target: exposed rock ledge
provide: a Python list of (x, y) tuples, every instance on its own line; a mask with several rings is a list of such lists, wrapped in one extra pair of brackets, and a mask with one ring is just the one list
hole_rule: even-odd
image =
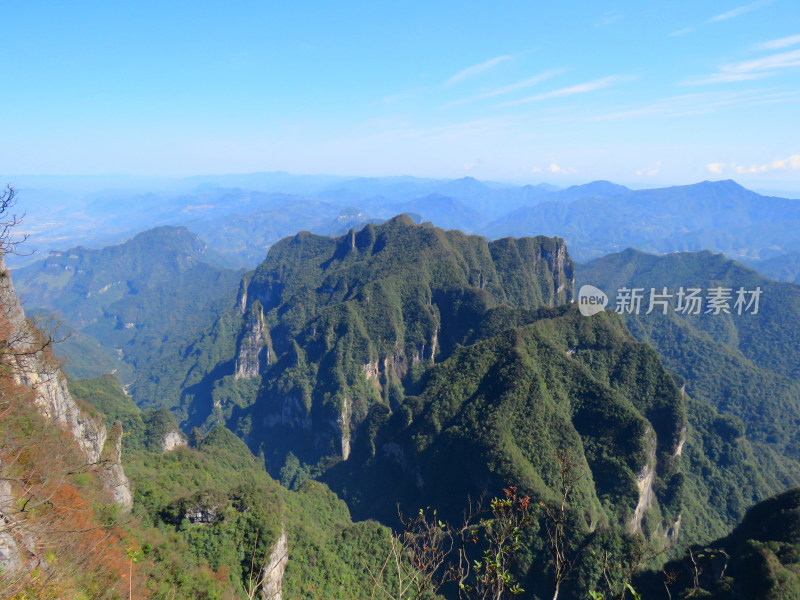
[(281, 532), (279, 537), (271, 553), (268, 561), (264, 568), (262, 575), (262, 582), (261, 596), (262, 600), (283, 600), (282, 591), (283, 576), (288, 562), (288, 546), (285, 525), (282, 525)]
[(179, 447), (187, 445), (187, 440), (178, 430), (171, 430), (164, 435), (161, 441), (161, 447), (162, 453), (166, 453)]
[(107, 456), (103, 456), (108, 436), (106, 428), (100, 419), (92, 417), (82, 411), (68, 390), (66, 378), (53, 359), (42, 350), (41, 336), (28, 322), (14, 290), (12, 281), (6, 268), (3, 255), (0, 251), (0, 308), (9, 325), (9, 339), (13, 340), (18, 353), (14, 358), (15, 362), (13, 377), (17, 383), (31, 390), (34, 395), (34, 400), (42, 415), (72, 434), (89, 464), (99, 464), (102, 456), (107, 462), (98, 466), (106, 469), (105, 478), (110, 484), (113, 500), (128, 510), (131, 505), (130, 484), (122, 468), (120, 460), (122, 428), (120, 424), (117, 438), (110, 439), (111, 446)]
[(121, 462), (121, 451), (123, 430), (120, 421), (115, 421), (108, 437), (104, 451), (103, 459), (105, 459), (103, 476), (106, 484), (111, 490), (113, 501), (127, 512), (133, 507), (133, 499), (130, 482), (123, 469)]

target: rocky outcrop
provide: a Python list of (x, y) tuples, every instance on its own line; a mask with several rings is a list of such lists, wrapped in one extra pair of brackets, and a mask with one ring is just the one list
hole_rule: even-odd
[(352, 414), (352, 402), (349, 398), (345, 397), (343, 403), (342, 409), (337, 421), (338, 428), (340, 433), (341, 453), (342, 460), (348, 460), (350, 453), (350, 425)]
[(0, 479), (0, 574), (12, 572), (31, 564), (31, 560), (37, 559), (35, 549), (35, 541), (31, 529), (26, 526), (23, 520), (18, 519), (19, 513), (10, 481)]
[(571, 301), (574, 293), (574, 267), (571, 259), (569, 258), (566, 244), (563, 239), (557, 238), (556, 248), (555, 252), (545, 257), (550, 267), (553, 274), (554, 284), (554, 292), (551, 304), (556, 304), (563, 299), (567, 301)]
[(637, 477), (636, 483), (638, 491), (638, 500), (632, 517), (628, 524), (629, 531), (633, 533), (641, 532), (642, 520), (646, 511), (651, 507), (655, 498), (653, 487), (655, 476), (656, 440), (656, 434), (650, 427), (646, 434), (649, 447), (647, 454), (647, 460)]
[(224, 506), (226, 501), (225, 497), (218, 492), (210, 491), (203, 491), (195, 494), (178, 502), (177, 511), (176, 513), (178, 520), (185, 519), (194, 524), (204, 524), (206, 525), (216, 523), (224, 518)]
[(673, 548), (677, 546), (679, 538), (682, 518), (682, 514), (679, 514), (677, 519), (670, 528), (668, 528), (665, 534), (666, 543), (668, 548)]
[(271, 363), (271, 351), (269, 335), (265, 322), (262, 304), (256, 300), (250, 307), (246, 317), (236, 357), (235, 374), (235, 379), (258, 377), (261, 373), (263, 368)]
[(368, 381), (373, 379), (380, 387), (379, 374), (379, 362), (377, 358), (373, 361), (368, 362), (364, 366), (364, 372), (366, 377)]
[(220, 519), (218, 510), (219, 506), (205, 506), (203, 507), (197, 507), (189, 509), (183, 514), (184, 518), (195, 524), (212, 524), (218, 522)]
[(161, 449), (162, 453), (166, 453), (179, 447), (187, 445), (187, 440), (178, 430), (171, 430), (164, 435), (161, 441)]
[(33, 391), (36, 403), (42, 414), (73, 434), (90, 463), (98, 462), (105, 441), (106, 433), (103, 424), (82, 412), (68, 391), (65, 378), (54, 359), (44, 350), (47, 345), (41, 334), (28, 324), (24, 312), (14, 291), (13, 284), (5, 266), (4, 257), (0, 254), (0, 306), (9, 326), (8, 337), (14, 352), (8, 359), (15, 362), (14, 377), (16, 382)]
[(17, 542), (11, 534), (14, 525), (12, 516), (13, 510), (13, 499), (10, 482), (4, 480), (0, 480), (0, 573), (12, 571), (16, 570), (22, 565), (22, 560)]
[(32, 390), (34, 394), (35, 401), (42, 414), (73, 434), (89, 463), (97, 463), (106, 440), (106, 429), (100, 420), (91, 417), (80, 409), (68, 390), (65, 376), (45, 358), (34, 355), (17, 357), (18, 368), (15, 372), (15, 380), (20, 384)]
[[(4, 332), (7, 337), (11, 351), (4, 359), (12, 365), (15, 382), (31, 390), (36, 404), (42, 415), (73, 435), (88, 464), (97, 464), (100, 469), (106, 468), (101, 461), (107, 441), (107, 431), (101, 420), (91, 416), (81, 409), (68, 390), (66, 379), (55, 360), (49, 353), (49, 344), (40, 332), (29, 324), (13, 288), (13, 284), (6, 268), (4, 258), (0, 252), (0, 309), (7, 323), (8, 331)], [(111, 491), (115, 501), (119, 501), (124, 508), (131, 508), (130, 486), (120, 463), (121, 439), (121, 425), (118, 438), (111, 440), (111, 455), (114, 460), (109, 463), (108, 481), (114, 482)]]
[(682, 456), (682, 451), (687, 439), (687, 428), (684, 424), (679, 433), (679, 437), (676, 444), (674, 451), (673, 456), (678, 457)]
[(646, 464), (637, 477), (637, 486), (639, 494), (639, 498), (632, 518), (628, 525), (630, 531), (635, 532), (640, 531), (643, 517), (645, 512), (652, 504), (654, 497), (653, 488), (654, 474), (654, 467), (650, 464)]
[(438, 351), (438, 330), (439, 329), (435, 330), (431, 339), (430, 349), (430, 354), (429, 358), (432, 365), (435, 361), (435, 357)]
[(247, 274), (241, 280), (237, 298), (237, 306), (241, 315), (244, 315), (246, 310), (248, 299), (248, 287), (250, 282), (250, 278)]
[(107, 440), (103, 454), (103, 477), (107, 486), (111, 491), (113, 501), (126, 511), (131, 509), (133, 505), (133, 500), (130, 482), (125, 473), (121, 463), (122, 436), (123, 432), (121, 421), (115, 421)]
[(15, 539), (8, 533), (4, 531), (0, 533), (0, 573), (16, 571), (23, 563)]
[(285, 526), (282, 526), (280, 535), (263, 569), (262, 576), (262, 583), (261, 596), (262, 600), (283, 600), (282, 589), (283, 577), (288, 561), (288, 546)]

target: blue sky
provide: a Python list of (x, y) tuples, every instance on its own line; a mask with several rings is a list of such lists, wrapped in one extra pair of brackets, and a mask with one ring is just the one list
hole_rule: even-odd
[(178, 175), (284, 170), (297, 173), (458, 177), (563, 184), (602, 178), (639, 186), (689, 183), (705, 179), (733, 178), (750, 187), (800, 191), (800, 11), (795, 0), (679, 2), (352, 2), (113, 2), (42, 2), (27, 0), (0, 3), (4, 34), (0, 40), (0, 74), (5, 84), (0, 99), (0, 175), (120, 173)]

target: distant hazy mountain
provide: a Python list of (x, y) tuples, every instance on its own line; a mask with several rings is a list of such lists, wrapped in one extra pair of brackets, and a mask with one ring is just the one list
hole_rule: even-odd
[[(350, 207), (342, 210), (335, 218), (319, 227), (314, 230), (317, 233), (337, 237), (348, 233), (350, 229), (359, 230), (368, 224), (378, 224), (384, 222), (385, 219), (370, 217), (364, 214), (360, 209), (354, 207)], [(416, 222), (421, 222), (421, 217), (413, 213), (408, 213), (409, 217)]]
[[(593, 192), (594, 183), (587, 186), (589, 195), (566, 202), (550, 201), (517, 210), (489, 224), (483, 232), (490, 237), (537, 234), (559, 235), (565, 238), (574, 256), (581, 261), (632, 246), (650, 252), (694, 251), (708, 248), (735, 256), (759, 257), (768, 252), (772, 254), (800, 249), (800, 201), (761, 196), (729, 180), (658, 189), (627, 191), (605, 186)], [(552, 195), (565, 194), (567, 190)]]
[(552, 190), (545, 199), (550, 200), (556, 200), (564, 202), (569, 202), (586, 198), (604, 199), (619, 196), (631, 192), (630, 188), (607, 181), (601, 180), (580, 185), (574, 185), (562, 190)]
[[(78, 244), (98, 246), (122, 241), (153, 225), (185, 225), (202, 236), (211, 247), (230, 256), (236, 264), (252, 267), (264, 258), (269, 247), (282, 237), (306, 230), (326, 235), (343, 231), (336, 223), (342, 210), (354, 209), (363, 216), (354, 226), (384, 220), (404, 211), (441, 227), (462, 229), (494, 239), (508, 236), (555, 235), (564, 237), (577, 260), (587, 260), (632, 246), (656, 253), (710, 249), (743, 259), (767, 259), (800, 250), (800, 201), (759, 195), (729, 180), (638, 191), (603, 180), (561, 189), (545, 184), (520, 186), (465, 177), (453, 180), (394, 177), (355, 178), (268, 173), (247, 175), (187, 178), (179, 180), (100, 180), (106, 187), (90, 190), (86, 181), (63, 180), (64, 192), (57, 191), (58, 178), (38, 182), (45, 187), (20, 189), (20, 203), (30, 214), (31, 248), (58, 249)], [(11, 266), (25, 264), (25, 258), (10, 258)]]
[(796, 251), (763, 260), (746, 260), (744, 262), (759, 272), (767, 277), (781, 281), (800, 283), (800, 251)]
[(467, 233), (474, 233), (482, 226), (481, 213), (471, 208), (465, 203), (452, 197), (438, 194), (432, 194), (427, 196), (419, 198), (403, 203), (390, 206), (377, 212), (382, 216), (389, 217), (402, 213), (420, 215), (424, 220), (432, 222), (445, 229), (457, 229)]
[(321, 199), (335, 203), (359, 203), (370, 198), (385, 197), (395, 201), (405, 201), (431, 193), (442, 184), (442, 180), (428, 179), (422, 179), (406, 176), (372, 178), (364, 177), (345, 179), (318, 191), (317, 195)]
[(197, 214), (195, 218), (183, 221), (186, 226), (207, 241), (209, 246), (237, 260), (239, 266), (251, 266), (263, 260), (270, 246), (282, 238), (302, 230), (311, 230), (326, 234), (333, 233), (333, 223), (342, 213), (338, 206), (318, 200), (280, 194), (260, 195), (250, 195), (252, 202), (248, 207), (240, 206), (234, 213)]

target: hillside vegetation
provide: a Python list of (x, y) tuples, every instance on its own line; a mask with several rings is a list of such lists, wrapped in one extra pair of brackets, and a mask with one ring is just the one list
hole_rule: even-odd
[(218, 315), (220, 308), (234, 293), (242, 272), (216, 266), (228, 260), (210, 249), (204, 242), (184, 228), (160, 227), (141, 233), (125, 243), (98, 250), (78, 247), (62, 252), (53, 252), (45, 259), (14, 272), (14, 282), (29, 314), (53, 314), (64, 323), (57, 331), (57, 337), (69, 336), (55, 347), (58, 355), (66, 360), (66, 372), (73, 377), (92, 377), (113, 371), (123, 384), (133, 384), (134, 393), (142, 378), (146, 378), (150, 364), (162, 356), (172, 356), (181, 345), (201, 333)]
[(743, 520), (730, 535), (705, 545), (688, 548), (684, 556), (665, 565), (662, 572), (642, 575), (637, 583), (645, 598), (656, 600), (662, 599), (706, 598), (713, 600), (731, 600), (741, 598), (756, 600), (786, 600), (800, 597), (800, 488), (794, 488), (762, 502), (750, 509)]
[(767, 445), (778, 453), (796, 460), (800, 457), (800, 328), (800, 286), (772, 281), (722, 255), (705, 252), (653, 256), (631, 249), (579, 266), (576, 285), (591, 283), (608, 292), (611, 306), (615, 305), (615, 292), (625, 286), (643, 288), (649, 301), (650, 288), (675, 294), (680, 287), (701, 287), (704, 297), (708, 288), (721, 286), (735, 290), (761, 290), (758, 314), (739, 314), (731, 308), (730, 314), (708, 314), (690, 315), (678, 314), (672, 309), (665, 315), (658, 309), (649, 314), (624, 314), (626, 323), (637, 339), (650, 344), (657, 350), (665, 366), (685, 380), (687, 393), (716, 407), (719, 411), (742, 419), (747, 437), (754, 442)]
[[(763, 279), (755, 272), (709, 252), (654, 257), (630, 250), (580, 267), (580, 279), (604, 288), (694, 285), (763, 286), (761, 310), (755, 315), (581, 315), (573, 302), (575, 268), (562, 238), (486, 239), (399, 217), (333, 238), (302, 232), (275, 244), (264, 261), (221, 294), (165, 302), (188, 273), (177, 258), (127, 266), (151, 284), (144, 306), (180, 312), (161, 316), (163, 347), (137, 327), (127, 346), (140, 358), (128, 395), (113, 375), (69, 380), (69, 390), (91, 418), (105, 423), (119, 449), (134, 494), (129, 516), (102, 499), (92, 500), (93, 518), (128, 544), (141, 588), (157, 598), (238, 598), (261, 586), (286, 597), (362, 598), (399, 592), (382, 574), (390, 563), (423, 579), (452, 574), (444, 562), (425, 574), (425, 554), (392, 554), (409, 542), (430, 549), (454, 535), (456, 555), (477, 569), (464, 580), (479, 584), (478, 568), (495, 569), (486, 554), (502, 525), (517, 522), (512, 545), (497, 554), (509, 587), (517, 581), (527, 598), (585, 598), (597, 590), (617, 596), (638, 570), (685, 563), (684, 548), (726, 544), (733, 564), (752, 570), (754, 532), (730, 534), (751, 506), (800, 483), (796, 435), (798, 330), (785, 316), (794, 314), (798, 288)], [(765, 539), (764, 561), (781, 563), (760, 576), (789, 582), (794, 563), (789, 548)], [(114, 302), (94, 305), (99, 324), (140, 296), (129, 287)], [(719, 580), (673, 581), (676, 594), (720, 593)], [(633, 581), (649, 597), (665, 589), (657, 573)], [(193, 240), (188, 232), (166, 230), (155, 236)], [(77, 280), (70, 278), (62, 298), (76, 300)], [(442, 583), (445, 597), (459, 596), (454, 579)], [(483, 518), (459, 530), (463, 512)], [(562, 555), (553, 554), (554, 526), (559, 532)], [(723, 581), (726, 590), (741, 589), (742, 581)], [(80, 484), (100, 490), (90, 477)]]
[[(707, 399), (684, 393), (653, 350), (634, 339), (618, 316), (602, 314), (588, 319), (567, 306), (572, 297), (572, 264), (560, 239), (485, 240), (399, 218), (333, 239), (302, 233), (275, 245), (264, 263), (243, 279), (237, 301), (204, 335), (184, 350), (181, 368), (170, 372), (165, 365), (148, 396), (173, 407), (185, 427), (227, 424), (286, 486), (300, 489), (314, 476), (328, 482), (358, 516), (397, 524), (397, 501), (406, 515), (422, 506), (434, 506), (450, 519), (456, 519), (472, 497), (499, 495), (509, 483), (545, 504), (559, 497), (557, 454), (567, 450), (577, 462), (571, 509), (573, 543), (585, 551), (566, 590), (575, 598), (597, 586), (602, 576), (586, 552), (617, 551), (643, 533), (656, 553), (691, 540), (712, 540), (726, 534), (752, 504), (800, 481), (797, 463), (756, 439), (743, 439), (744, 424), (735, 416), (722, 414)], [(547, 570), (548, 559), (540, 538), (532, 538), (518, 573), (538, 597), (545, 597), (550, 582), (535, 575)]]

